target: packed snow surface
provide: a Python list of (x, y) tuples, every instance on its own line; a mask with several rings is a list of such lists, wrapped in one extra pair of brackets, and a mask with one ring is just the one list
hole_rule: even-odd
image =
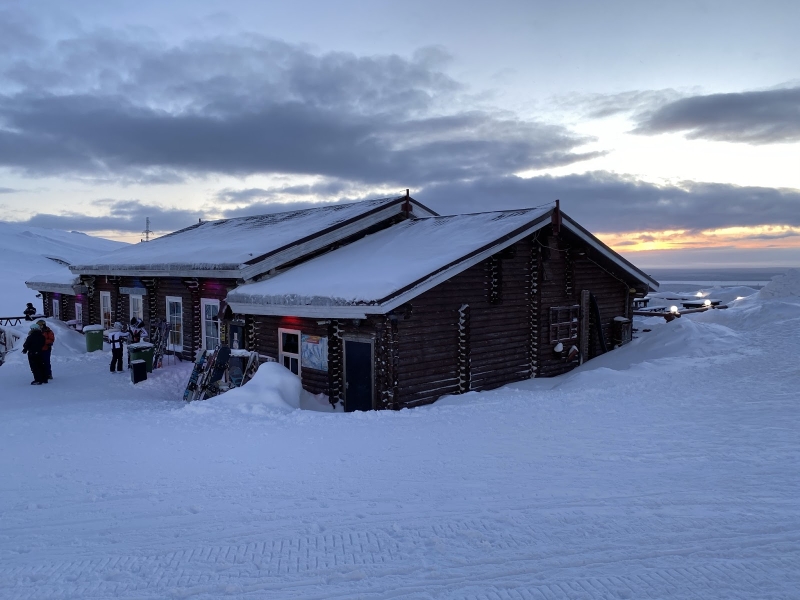
[(549, 208), (434, 217), (405, 221), (304, 263), (274, 277), (255, 283), (241, 286), (229, 294), (228, 301), (258, 304), (303, 304), (338, 305), (378, 301), (407, 286), (475, 252), (534, 221), (549, 212)]
[(759, 298), (766, 298), (800, 297), (800, 269), (790, 269), (784, 274), (773, 277), (771, 281), (759, 291)]
[(296, 409), (298, 389), (275, 364), (258, 373), (252, 387), (188, 406), (180, 400), (191, 364), (168, 365), (134, 387), (127, 376), (108, 373), (109, 352), (83, 353), (81, 335), (57, 327), (52, 383), (32, 387), (24, 357), (14, 352), (0, 371), (0, 592), (2, 599), (322, 598), (523, 600), (534, 599), (797, 599), (800, 588), (800, 362), (800, 297), (763, 298), (754, 294), (725, 309), (687, 315), (668, 324), (661, 318), (636, 319), (637, 339), (559, 378), (528, 380), (493, 391), (444, 398), (431, 406), (397, 412), (317, 412)]
[(71, 282), (74, 277), (65, 266), (60, 266), (54, 259), (72, 264), (78, 261), (90, 260), (94, 257), (114, 250), (127, 245), (122, 243), (90, 236), (80, 233), (25, 226), (15, 223), (0, 221), (0, 280), (4, 283), (0, 295), (0, 317), (9, 316), (21, 316), (27, 302), (32, 302), (40, 311), (42, 307), (41, 300), (36, 299), (36, 291), (29, 289), (25, 286), (25, 280), (42, 279), (36, 274), (43, 274), (43, 278), (59, 278), (51, 283)]
[(397, 201), (397, 197), (331, 205), (303, 210), (204, 222), (150, 241), (145, 244), (137, 244), (114, 252), (81, 266), (122, 269), (176, 270), (181, 269), (237, 269), (243, 264), (295, 242)]

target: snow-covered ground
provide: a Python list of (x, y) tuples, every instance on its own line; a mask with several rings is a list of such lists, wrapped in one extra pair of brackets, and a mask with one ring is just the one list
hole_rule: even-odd
[(40, 311), (42, 307), (41, 300), (36, 298), (36, 292), (27, 288), (24, 283), (36, 275), (48, 274), (60, 269), (66, 273), (67, 269), (59, 265), (53, 258), (72, 264), (78, 261), (87, 261), (97, 256), (127, 246), (125, 244), (80, 233), (25, 226), (20, 224), (0, 221), (0, 281), (4, 282), (0, 295), (0, 317), (9, 316), (21, 316), (27, 302), (32, 302)]
[(767, 292), (732, 301), (732, 308), (685, 316), (668, 324), (658, 317), (637, 322), (637, 340), (560, 378), (531, 380), (486, 393), (471, 393), (412, 410), (347, 414), (294, 409), (280, 399), (298, 392), (277, 377), (269, 395), (223, 397), (187, 406), (180, 399), (190, 365), (170, 365), (134, 387), (127, 376), (108, 373), (108, 353), (83, 354), (80, 335), (59, 329), (51, 384), (33, 387), (23, 357), (13, 352), (0, 377), (0, 598), (417, 598), (424, 599), (749, 598), (800, 598), (800, 282), (797, 273)]

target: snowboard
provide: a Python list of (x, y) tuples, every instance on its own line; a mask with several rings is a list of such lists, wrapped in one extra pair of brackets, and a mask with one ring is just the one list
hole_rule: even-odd
[(228, 364), (228, 373), (231, 384), (235, 387), (240, 387), (242, 384), (244, 376), (243, 365), (243, 359), (239, 356), (230, 356)]
[(191, 394), (191, 400), (196, 400), (201, 399), (202, 394), (208, 384), (220, 347), (218, 345), (214, 350), (209, 353), (207, 351), (205, 361), (203, 367), (198, 376), (198, 380)]
[(231, 351), (228, 346), (220, 346), (216, 353), (214, 362), (209, 364), (209, 375), (201, 394), (200, 399), (205, 399), (209, 393), (209, 389), (221, 380), (227, 368)]
[(204, 363), (206, 358), (206, 351), (204, 350), (199, 353), (195, 363), (183, 396), (184, 401), (190, 401), (193, 395), (192, 393), (197, 387), (197, 383), (200, 375), (203, 370)]

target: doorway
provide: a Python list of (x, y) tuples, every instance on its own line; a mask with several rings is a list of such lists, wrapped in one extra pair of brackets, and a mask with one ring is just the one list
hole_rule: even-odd
[(373, 410), (373, 342), (369, 340), (357, 340), (344, 338), (345, 401), (345, 412)]

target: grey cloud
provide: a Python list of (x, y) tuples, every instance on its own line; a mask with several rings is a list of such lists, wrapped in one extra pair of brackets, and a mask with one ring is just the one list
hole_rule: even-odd
[(9, 194), (18, 192), (20, 190), (18, 190), (11, 188), (4, 187), (0, 187), (0, 194)]
[(267, 190), (262, 188), (230, 189), (223, 189), (214, 195), (215, 201), (229, 204), (244, 203), (253, 203), (257, 201), (267, 204), (284, 202), (283, 198), (287, 196), (330, 197), (337, 196), (350, 189), (351, 185), (338, 179), (319, 183), (300, 185), (288, 185)]
[(514, 177), (486, 178), (469, 182), (429, 186), (414, 197), (442, 214), (519, 208), (535, 206), (560, 199), (563, 210), (591, 231), (612, 232), (677, 229), (698, 230), (716, 228), (770, 224), (800, 225), (800, 190), (753, 187), (740, 187), (735, 185), (686, 182), (679, 186), (660, 186), (605, 172), (595, 172), (561, 177), (544, 176), (525, 179)]
[(688, 138), (756, 144), (787, 143), (800, 141), (800, 87), (771, 90), (695, 96), (678, 100), (664, 105), (641, 118), (634, 132), (648, 135), (675, 132), (685, 132)]
[(179, 209), (167, 209), (151, 205), (143, 204), (136, 200), (122, 200), (104, 199), (93, 202), (96, 206), (105, 210), (108, 214), (100, 216), (92, 216), (74, 212), (59, 214), (38, 213), (23, 222), (28, 225), (47, 228), (88, 232), (107, 231), (132, 232), (140, 232), (144, 230), (146, 217), (151, 219), (151, 229), (158, 231), (174, 231), (192, 224), (205, 215), (198, 212)]
[(440, 48), (421, 49), (410, 59), (394, 56), (359, 57), (348, 53), (314, 54), (305, 48), (251, 34), (232, 38), (199, 39), (173, 47), (140, 32), (102, 31), (68, 38), (27, 55), (0, 58), (0, 114), (0, 164), (33, 175), (77, 175), (147, 182), (176, 181), (183, 175), (218, 173), (240, 176), (262, 173), (317, 175), (367, 184), (417, 185), (567, 164), (597, 156), (574, 151), (588, 140), (560, 127), (522, 120), (503, 112), (459, 110), (463, 87), (438, 69), (448, 58)]
[(577, 110), (590, 118), (603, 118), (621, 114), (639, 115), (650, 112), (668, 103), (673, 102), (682, 97), (678, 91), (671, 89), (663, 89), (661, 90), (634, 90), (613, 94), (576, 94), (556, 99), (557, 104), (570, 109)]

